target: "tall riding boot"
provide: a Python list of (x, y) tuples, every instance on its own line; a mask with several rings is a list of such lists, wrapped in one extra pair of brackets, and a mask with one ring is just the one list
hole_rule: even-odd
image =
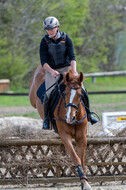
[[(87, 111), (87, 116), (88, 120), (92, 125), (98, 122), (99, 120), (100, 122), (100, 119), (96, 113), (95, 112), (91, 112), (90, 110), (90, 106), (89, 101), (88, 94), (86, 90), (86, 88), (84, 92), (84, 96), (85, 102), (84, 100), (85, 105), (86, 113)], [(93, 114), (97, 116), (97, 118), (93, 116)]]
[(43, 126), (42, 130), (48, 130), (50, 128), (49, 123), (49, 100), (47, 96), (46, 95), (44, 102), (44, 117)]

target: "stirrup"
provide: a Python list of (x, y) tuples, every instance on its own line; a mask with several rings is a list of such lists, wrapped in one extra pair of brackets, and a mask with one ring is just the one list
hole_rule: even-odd
[[(94, 112), (90, 112), (89, 115), (89, 117), (88, 118), (92, 125), (100, 121), (100, 119), (98, 115)], [(93, 114), (96, 116), (95, 118), (93, 115)]]

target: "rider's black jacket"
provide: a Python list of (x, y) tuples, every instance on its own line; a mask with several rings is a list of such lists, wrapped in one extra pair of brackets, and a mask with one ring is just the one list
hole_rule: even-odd
[(62, 68), (66, 66), (70, 66), (70, 61), (75, 60), (75, 55), (72, 40), (66, 34), (61, 32), (60, 34), (60, 38), (59, 38), (56, 40), (54, 40), (47, 35), (44, 36), (41, 41), (40, 46), (40, 59), (42, 66), (46, 63), (48, 63), (49, 64), (51, 68), (56, 69)]

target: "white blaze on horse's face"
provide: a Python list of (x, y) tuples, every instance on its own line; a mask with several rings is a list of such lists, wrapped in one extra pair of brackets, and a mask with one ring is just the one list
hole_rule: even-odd
[[(73, 107), (69, 106), (68, 109), (67, 113), (66, 114), (66, 121), (67, 123), (71, 123), (71, 125), (73, 121), (74, 122), (73, 118), (76, 118), (74, 117), (76, 116), (71, 114), (72, 109), (71, 108)], [(72, 89), (71, 90), (70, 99), (69, 103), (72, 103), (76, 94), (76, 90)], [(71, 115), (72, 115), (72, 116), (71, 117)]]

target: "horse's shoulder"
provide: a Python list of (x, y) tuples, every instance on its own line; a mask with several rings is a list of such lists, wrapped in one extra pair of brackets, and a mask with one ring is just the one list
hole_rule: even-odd
[(36, 104), (37, 94), (36, 94), (38, 89), (44, 81), (45, 79), (45, 74), (44, 70), (41, 65), (39, 65), (34, 72), (34, 74), (33, 74), (29, 89), (29, 95), (30, 101), (33, 107), (36, 107)]

